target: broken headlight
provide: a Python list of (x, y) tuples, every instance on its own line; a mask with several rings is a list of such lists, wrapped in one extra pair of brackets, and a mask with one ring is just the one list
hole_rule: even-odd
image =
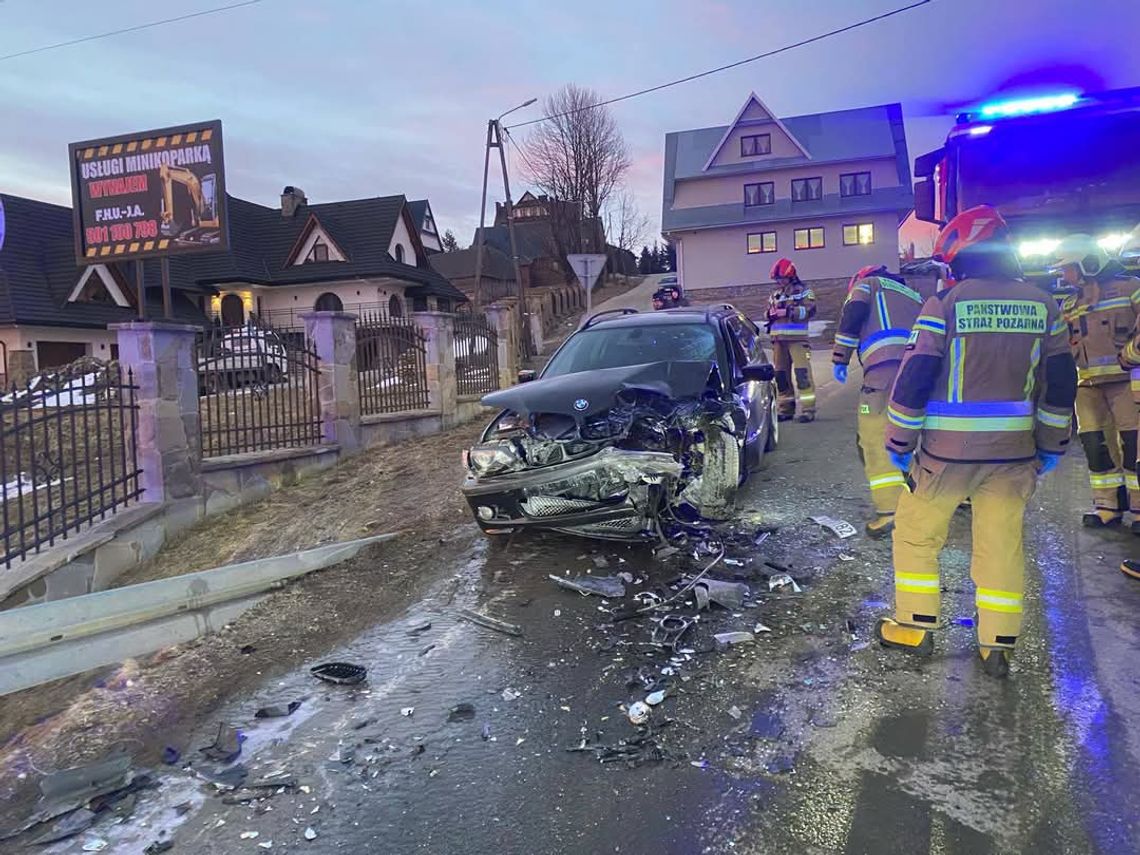
[(513, 444), (509, 442), (479, 444), (470, 449), (468, 456), (468, 466), (476, 477), (487, 477), (501, 474), (524, 468), (524, 462), (519, 456)]

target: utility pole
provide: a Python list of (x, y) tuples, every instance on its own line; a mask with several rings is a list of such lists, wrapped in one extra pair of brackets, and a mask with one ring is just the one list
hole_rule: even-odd
[[(533, 104), (537, 99), (533, 98), (488, 121), (485, 149), (485, 158), (480, 215), (480, 227), (477, 235), (475, 276), (474, 287), (476, 308), (482, 307), (482, 278), (488, 173), (492, 147), (498, 149), (504, 190), (508, 232), (516, 285), (516, 293), (519, 301), (518, 322), (518, 342), (526, 343), (524, 318), (525, 310), (525, 298), (515, 235), (513, 210), (504, 145), (504, 132), (500, 122), (502, 118), (510, 113)], [(524, 344), (524, 354), (529, 355), (529, 348)]]

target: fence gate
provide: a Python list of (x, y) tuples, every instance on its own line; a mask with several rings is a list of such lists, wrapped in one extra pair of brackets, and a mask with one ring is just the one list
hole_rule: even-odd
[(497, 334), (483, 314), (458, 314), (454, 316), (457, 389), (460, 396), (485, 394), (499, 389), (498, 340)]
[(196, 350), (196, 362), (203, 457), (210, 457), (247, 452), (318, 445), (322, 439), (318, 390), (319, 369), (316, 351), (300, 328), (280, 329), (251, 325), (241, 327), (211, 327), (199, 335)]
[(124, 373), (117, 362), (106, 363), (86, 357), (55, 373), (41, 375), (0, 397), (0, 515), (3, 525), (3, 567), (11, 567), (13, 562), (79, 530), (84, 524), (103, 519), (139, 496), (136, 444), (137, 409), (134, 379), (129, 369)]
[(356, 323), (356, 363), (362, 416), (426, 409), (430, 406), (426, 368), (427, 337), (412, 319), (389, 316), (386, 312), (361, 312)]

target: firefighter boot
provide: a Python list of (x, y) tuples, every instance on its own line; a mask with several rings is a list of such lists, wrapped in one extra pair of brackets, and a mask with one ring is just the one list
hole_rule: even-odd
[(880, 540), (889, 537), (894, 528), (894, 514), (879, 514), (865, 525), (865, 532), (869, 537)]
[(1011, 650), (1004, 648), (979, 648), (979, 655), (983, 665), (983, 670), (988, 676), (998, 679), (1002, 679), (1008, 676)]
[(1085, 527), (1094, 528), (1101, 528), (1114, 527), (1121, 524), (1123, 515), (1121, 511), (1104, 508), (1097, 508), (1092, 511), (1085, 513), (1082, 518), (1082, 523)]
[(900, 649), (917, 655), (930, 656), (933, 652), (933, 636), (930, 631), (901, 624), (890, 618), (880, 618), (876, 625), (875, 634), (883, 647)]
[(1127, 559), (1121, 563), (1120, 568), (1121, 572), (1135, 579), (1140, 580), (1140, 560), (1131, 559)]

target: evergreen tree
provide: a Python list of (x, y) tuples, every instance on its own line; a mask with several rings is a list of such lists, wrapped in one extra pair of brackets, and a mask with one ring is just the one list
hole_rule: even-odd
[(652, 259), (648, 247), (643, 244), (638, 263), (638, 272), (644, 275), (652, 272)]
[(451, 229), (447, 229), (442, 236), (441, 243), (444, 252), (450, 252), (456, 251), (460, 248), (457, 239)]
[(664, 254), (665, 272), (676, 272), (676, 253), (675, 246), (669, 241), (666, 245), (666, 249)]
[(657, 273), (661, 272), (661, 257), (658, 245), (655, 242), (650, 254), (650, 273)]

